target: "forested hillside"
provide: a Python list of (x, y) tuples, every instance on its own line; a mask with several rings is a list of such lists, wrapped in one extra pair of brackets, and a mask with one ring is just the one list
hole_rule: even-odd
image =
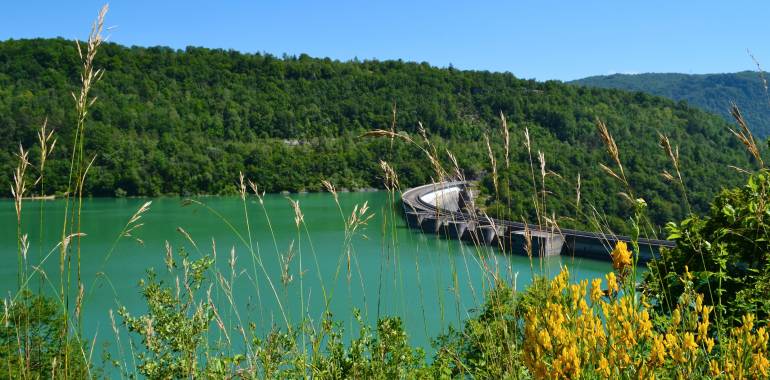
[[(726, 166), (750, 167), (748, 158), (721, 118), (664, 98), (644, 94), (517, 79), (513, 74), (441, 69), (424, 64), (395, 61), (342, 62), (305, 56), (286, 57), (199, 48), (176, 50), (161, 47), (147, 48), (106, 44), (97, 59), (97, 66), (107, 71), (94, 90), (98, 98), (88, 122), (86, 154), (97, 156), (84, 190), (94, 196), (220, 193), (233, 193), (239, 170), (255, 180), (262, 190), (273, 191), (319, 190), (321, 179), (329, 179), (340, 188), (382, 187), (380, 159), (392, 162), (404, 187), (424, 183), (431, 179), (431, 166), (417, 148), (387, 140), (359, 137), (368, 130), (390, 129), (392, 105), (397, 104), (396, 130), (415, 134), (420, 120), (441, 153), (446, 147), (456, 154), (468, 178), (481, 178), (491, 170), (482, 134), (488, 133), (498, 156), (498, 169), (513, 186), (510, 198), (515, 215), (526, 215), (531, 192), (529, 157), (522, 140), (525, 126), (531, 134), (533, 155), (543, 151), (547, 168), (560, 176), (549, 176), (547, 184), (559, 215), (571, 215), (567, 200), (575, 198), (575, 179), (581, 173), (583, 202), (615, 218), (623, 218), (628, 211), (618, 193), (621, 189), (598, 165), (608, 160), (595, 128), (596, 117), (604, 120), (615, 137), (632, 184), (648, 203), (655, 222), (679, 219), (685, 210), (679, 188), (662, 180), (660, 173), (670, 165), (658, 144), (658, 131), (666, 134), (679, 146), (684, 177), (690, 191), (690, 200), (700, 211), (722, 186), (739, 183), (741, 175)], [(58, 39), (0, 41), (0, 181), (9, 184), (18, 144), (34, 146), (36, 131), (46, 117), (59, 138), (46, 182), (48, 194), (65, 189), (75, 115), (71, 92), (78, 83), (78, 57), (75, 42)], [(500, 111), (508, 117), (512, 144), (510, 169), (505, 169), (499, 119)]]
[(731, 102), (735, 102), (741, 109), (752, 131), (758, 136), (764, 138), (770, 136), (770, 100), (760, 73), (752, 71), (746, 71), (735, 73), (695, 75), (671, 73), (621, 74), (588, 77), (570, 83), (603, 88), (612, 88), (633, 91), (640, 91), (673, 99), (678, 101), (683, 100), (706, 111), (722, 115), (727, 121), (733, 121), (729, 111)]

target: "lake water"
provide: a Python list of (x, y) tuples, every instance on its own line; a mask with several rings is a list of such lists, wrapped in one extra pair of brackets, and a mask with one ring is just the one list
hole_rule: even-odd
[[(81, 269), (87, 295), (83, 311), (83, 331), (91, 340), (95, 335), (97, 342), (114, 341), (108, 311), (124, 306), (136, 316), (147, 310), (138, 291), (138, 283), (151, 267), (170, 284), (174, 282), (164, 263), (166, 240), (173, 248), (178, 261), (178, 249), (183, 248), (194, 258), (213, 253), (216, 246), (216, 265), (229, 281), (231, 271), (228, 262), (233, 248), (237, 258), (235, 268), (234, 301), (242, 320), (254, 323), (261, 332), (274, 326), (285, 327), (278, 300), (289, 322), (295, 324), (305, 316), (318, 321), (324, 309), (324, 290), (331, 300), (329, 309), (349, 332), (353, 326), (352, 310), (357, 307), (366, 321), (373, 324), (379, 316), (396, 315), (401, 317), (413, 343), (428, 347), (430, 340), (451, 325), (458, 326), (480, 305), (490, 283), (483, 262), (521, 290), (530, 283), (532, 272), (527, 257), (502, 255), (489, 248), (477, 248), (466, 243), (447, 240), (406, 228), (400, 210), (385, 192), (338, 194), (342, 212), (347, 219), (355, 206), (367, 202), (373, 217), (351, 240), (351, 274), (348, 278), (345, 231), (343, 217), (330, 194), (292, 194), (304, 215), (304, 225), (297, 231), (294, 211), (285, 196), (265, 195), (263, 207), (254, 196), (246, 199), (253, 250), (263, 260), (265, 272), (255, 264), (247, 244), (238, 238), (238, 233), (248, 242), (243, 203), (239, 197), (197, 197), (220, 216), (199, 205), (183, 206), (182, 198), (128, 199), (84, 199), (81, 250)], [(29, 201), (24, 204), (24, 229), (30, 240), (29, 263), (36, 266), (55, 245), (61, 236), (64, 201)], [(3, 199), (0, 203), (0, 251), (4, 260), (0, 270), (0, 289), (4, 297), (14, 294), (17, 288), (16, 218), (13, 203)], [(575, 279), (601, 277), (612, 268), (608, 262), (555, 257), (534, 262), (535, 271), (551, 276), (557, 274), (561, 265), (568, 265)], [(31, 288), (48, 291), (59, 286), (59, 258), (56, 250), (40, 267), (47, 273), (47, 281), (38, 276), (30, 282)], [(132, 234), (144, 240), (143, 246), (130, 238), (117, 238), (133, 213), (147, 200), (152, 200), (151, 208), (140, 220), (145, 224)], [(281, 281), (280, 255), (286, 253), (291, 245), (296, 253), (288, 269), (294, 280), (284, 286)], [(235, 323), (235, 313), (223, 300), (221, 288), (214, 286), (213, 297), (219, 296), (221, 314), (226, 323)], [(194, 246), (177, 228), (183, 228), (195, 242)], [(40, 208), (45, 212), (41, 237)], [(268, 275), (276, 288), (274, 293), (267, 280)]]

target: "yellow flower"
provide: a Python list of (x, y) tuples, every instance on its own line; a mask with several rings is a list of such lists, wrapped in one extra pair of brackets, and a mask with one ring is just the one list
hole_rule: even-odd
[(720, 375), (721, 373), (718, 362), (717, 361), (712, 359), (709, 363), (709, 370), (710, 374), (712, 377), (716, 377)]
[(621, 273), (632, 264), (631, 259), (631, 253), (628, 249), (626, 243), (622, 241), (618, 241), (616, 245), (611, 254), (612, 259), (613, 263), (613, 268), (620, 273)]
[(699, 340), (703, 341), (704, 340), (708, 337), (708, 332), (709, 322), (708, 320), (704, 320), (698, 324), (698, 328), (697, 328)]
[(752, 371), (754, 376), (766, 378), (770, 372), (770, 362), (766, 356), (756, 352), (753, 356), (751, 371)]
[(652, 332), (652, 322), (650, 319), (649, 314), (647, 310), (643, 310), (640, 315), (639, 327), (640, 331), (640, 335), (643, 337), (649, 337)]
[(654, 365), (663, 365), (665, 362), (665, 352), (666, 354), (665, 347), (663, 341), (663, 337), (660, 335), (655, 335), (653, 339), (652, 347), (650, 353), (650, 362)]
[(603, 295), (603, 292), (601, 288), (602, 279), (600, 278), (596, 278), (592, 280), (591, 285), (591, 293), (590, 297), (591, 301), (595, 303), (599, 301)]
[(551, 350), (552, 348), (551, 342), (551, 338), (547, 331), (542, 329), (538, 335), (538, 342), (543, 349), (547, 350)]
[(576, 309), (581, 298), (580, 285), (578, 284), (573, 284), (571, 285), (570, 286), (570, 292), (572, 304), (572, 309)]
[(598, 370), (599, 374), (605, 378), (609, 378), (611, 373), (610, 372), (609, 364), (606, 358), (605, 358), (603, 354), (600, 358), (599, 362), (599, 366)]
[(693, 333), (687, 331), (684, 335), (683, 343), (683, 347), (690, 350), (691, 352), (695, 352), (697, 350), (698, 346), (695, 340)]
[(611, 272), (606, 275), (608, 290), (611, 294), (617, 292), (619, 289), (616, 276), (615, 276), (614, 272)]
[(679, 309), (678, 308), (674, 310), (672, 317), (672, 325), (674, 326), (678, 326), (681, 321), (681, 314)]
[(746, 331), (750, 331), (753, 329), (754, 323), (754, 315), (749, 313), (743, 316), (742, 317), (743, 326), (742, 326)]

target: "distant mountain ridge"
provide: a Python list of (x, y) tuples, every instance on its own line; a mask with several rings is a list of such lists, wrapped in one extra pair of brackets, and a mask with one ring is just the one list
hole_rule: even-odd
[(699, 108), (720, 115), (732, 123), (732, 118), (729, 113), (730, 103), (734, 102), (738, 105), (752, 130), (758, 137), (763, 138), (770, 136), (770, 104), (767, 92), (761, 74), (755, 71), (744, 71), (735, 73), (711, 74), (652, 73), (636, 74), (620, 74), (593, 76), (569, 82), (568, 83), (601, 88), (619, 89), (631, 91), (638, 91), (666, 97), (678, 101), (683, 100)]

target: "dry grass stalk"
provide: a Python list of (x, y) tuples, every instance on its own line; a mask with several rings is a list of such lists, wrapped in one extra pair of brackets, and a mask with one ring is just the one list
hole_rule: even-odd
[(544, 154), (540, 151), (538, 151), (538, 159), (540, 166), (541, 179), (544, 181), (547, 174), (546, 167), (546, 163)]
[(285, 288), (295, 278), (289, 273), (291, 264), (295, 256), (294, 245), (294, 241), (292, 241), (286, 253), (282, 253), (279, 258), (281, 262), (281, 281)]
[(79, 178), (79, 181), (77, 185), (77, 194), (78, 192), (80, 198), (82, 199), (83, 189), (85, 182), (86, 177), (96, 158), (96, 155), (94, 155), (91, 160), (87, 163), (81, 174)]
[[(43, 175), (47, 161), (54, 149), (57, 141), (57, 139), (53, 138), (54, 130), (48, 131), (47, 128), (47, 118), (46, 118), (37, 134), (39, 144), (40, 148), (40, 165), (39, 163), (40, 176), (37, 180), (36, 183), (43, 180)], [(44, 195), (42, 192), (40, 196)], [(42, 188), (41, 191), (45, 191)]]
[(26, 181), (25, 179), (26, 171), (29, 165), (28, 156), (28, 152), (24, 150), (20, 144), (18, 154), (19, 162), (13, 174), (13, 182), (11, 188), (17, 219), (16, 229), (18, 261), (18, 284), (20, 288), (23, 286), (25, 276), (24, 271), (26, 267), (26, 252), (29, 243), (25, 244), (26, 237), (22, 233), (22, 210), (24, 195), (26, 191)]
[(3, 299), (4, 315), (3, 320), (3, 324), (5, 328), (8, 328), (10, 324), (10, 319), (9, 312), (10, 306), (11, 308), (13, 304), (13, 300), (10, 300), (10, 301), (6, 298)]
[(505, 116), (501, 110), (500, 114), (501, 120), (501, 126), (504, 143), (505, 158), (506, 170), (510, 167), (509, 161), (510, 141), (509, 131), (507, 123)]
[(264, 202), (263, 198), (265, 194), (265, 193), (264, 189), (261, 193), (258, 191), (258, 186), (252, 181), (247, 179), (247, 180), (249, 187), (254, 194), (258, 199), (258, 200), (261, 206), (265, 203)]
[(527, 149), (531, 157), (531, 144), (530, 137), (528, 129), (528, 127), (525, 127), (524, 132), (525, 139), (524, 142), (525, 146)]
[(168, 241), (167, 239), (165, 242), (165, 249), (166, 253), (164, 261), (169, 272), (172, 272), (173, 268), (176, 266), (173, 255), (173, 251), (172, 247)]
[(104, 5), (99, 12), (96, 20), (93, 25), (87, 41), (87, 46), (85, 56), (79, 43), (76, 39), (77, 50), (80, 58), (83, 63), (83, 69), (81, 73), (81, 91), (79, 95), (71, 94), (76, 101), (76, 106), (79, 112), (80, 122), (84, 121), (87, 112), (87, 108), (95, 102), (97, 98), (89, 98), (89, 93), (93, 84), (101, 79), (104, 73), (104, 69), (98, 69), (94, 72), (94, 59), (99, 48), (104, 41), (102, 34), (104, 27), (104, 19), (109, 8), (109, 5)]
[(602, 163), (599, 164), (599, 165), (601, 169), (611, 176), (619, 181), (623, 182), (623, 179), (616, 173), (613, 170)]
[(140, 220), (145, 213), (149, 210), (152, 203), (152, 201), (147, 201), (133, 214), (128, 223), (128, 225), (132, 225)]
[(72, 239), (76, 237), (78, 238), (88, 236), (84, 233), (72, 233), (64, 238), (60, 244), (61, 244), (62, 249), (66, 252)]
[(769, 103), (770, 103), (770, 94), (768, 91), (768, 83), (765, 76), (765, 73), (761, 66), (759, 62), (751, 52), (751, 51), (747, 49), (747, 52), (750, 57), (755, 64), (757, 68), (760, 78), (762, 82), (766, 97)]
[(394, 137), (396, 128), (397, 120), (397, 106), (395, 102), (394, 101), (392, 108), (392, 116), (391, 127), (390, 131), (392, 134), (390, 140), (390, 147), (392, 151), (394, 141)]
[(436, 181), (441, 182), (445, 180), (447, 176), (446, 172), (438, 159), (438, 154), (434, 145), (430, 141), (427, 136), (427, 131), (423, 126), (421, 122), (418, 122), (418, 131), (420, 134), (426, 147), (424, 150), (427, 154), (436, 175)]
[(82, 309), (82, 305), (84, 293), (84, 287), (82, 283), (80, 283), (78, 289), (78, 291), (75, 304), (75, 319), (79, 320)]
[(384, 174), (384, 185), (388, 191), (394, 191), (399, 188), (399, 184), (398, 177), (396, 173), (393, 169), (386, 161), (380, 160), (380, 166), (383, 170)]
[(232, 342), (226, 327), (211, 296), (211, 291), (213, 287), (212, 283), (207, 292), (207, 299), (209, 308), (212, 312), (216, 323), (220, 330), (224, 333), (228, 346), (232, 346)]
[[(671, 161), (677, 176), (677, 180), (682, 190), (683, 195), (689, 211), (690, 206), (685, 185), (681, 174), (680, 167), (679, 150), (678, 146), (672, 146), (668, 137), (668, 136), (659, 133), (660, 144)], [(664, 170), (662, 174), (665, 179), (673, 182), (674, 178), (668, 171)]]
[(184, 236), (193, 246), (197, 251), (198, 249), (197, 245), (194, 241), (188, 232), (181, 227), (177, 227), (177, 232), (178, 232)]
[(237, 261), (237, 257), (235, 247), (234, 245), (232, 248), (231, 246), (230, 257), (228, 263), (229, 266), (234, 277)]
[(627, 193), (620, 193), (623, 195), (633, 204), (635, 202), (631, 187), (626, 178), (619, 154), (619, 150), (612, 135), (610, 133), (605, 123), (597, 117), (596, 122), (598, 131), (608, 153), (613, 161), (616, 165), (619, 171), (619, 174), (605, 165), (600, 163), (600, 167), (611, 176), (619, 181), (626, 189)]
[(562, 235), (560, 226), (559, 226), (557, 217), (556, 217), (555, 213), (552, 212), (551, 217), (545, 217), (546, 223), (549, 229), (550, 228), (552, 233), (555, 232), (559, 234), (560, 235)]
[(524, 132), (524, 144), (527, 149), (529, 159), (531, 180), (532, 184), (533, 191), (532, 195), (533, 203), (538, 222), (538, 224), (542, 224), (541, 211), (540, 201), (539, 200), (536, 179), (535, 180), (534, 163), (532, 153), (532, 148), (530, 136), (528, 129), (525, 125)]
[[(371, 213), (368, 213), (369, 210), (368, 201), (360, 205), (356, 204), (350, 216), (346, 221), (345, 226), (345, 250), (347, 261), (347, 277), (349, 281), (352, 274), (351, 270), (352, 254), (352, 241), (358, 230), (363, 228), (375, 216)], [(363, 237), (366, 238), (365, 234)]]
[(740, 173), (748, 175), (754, 174), (750, 171), (733, 165), (728, 165), (727, 167), (732, 169)]
[(435, 148), (428, 138), (427, 133), (421, 123), (418, 123), (418, 131), (423, 140), (424, 146), (418, 143), (407, 134), (405, 133), (397, 133), (394, 131), (382, 130), (380, 129), (367, 132), (361, 135), (363, 137), (377, 137), (398, 138), (410, 144), (415, 146), (423, 152), (429, 160), (436, 174), (436, 181), (441, 181), (446, 177), (446, 173), (438, 159), (438, 156)]
[(530, 265), (533, 256), (532, 255), (532, 236), (531, 231), (529, 227), (529, 223), (525, 223), (524, 226), (524, 236), (525, 242), (524, 249), (527, 254), (527, 255), (530, 260)]
[(623, 177), (623, 182), (625, 182), (625, 176), (622, 164), (621, 163), (619, 155), (619, 150), (616, 144), (614, 139), (608, 130), (607, 126), (602, 120), (597, 118), (596, 123), (598, 131), (608, 153), (619, 169), (620, 173), (620, 177), (616, 175), (614, 176), (619, 178)]
[(28, 234), (22, 234), (20, 238), (20, 242), (21, 252), (23, 259), (23, 260), (26, 264), (27, 261), (27, 256), (30, 244), (28, 238)]
[(338, 194), (335, 187), (334, 186), (330, 181), (326, 180), (322, 180), (321, 182), (324, 187), (328, 192), (332, 194), (334, 199), (336, 203), (339, 203), (338, 198)]
[(485, 132), (484, 139), (486, 144), (488, 156), (489, 158), (493, 176), (493, 183), (495, 190), (495, 194), (498, 194), (498, 183), (497, 166), (495, 157), (493, 153), (489, 139), (487, 134)]
[(143, 204), (132, 216), (126, 225), (123, 235), (125, 237), (133, 238), (136, 241), (141, 245), (145, 245), (144, 244), (143, 240), (133, 235), (133, 232), (141, 228), (145, 223), (138, 223), (142, 217), (150, 208), (152, 201), (148, 201)]
[(13, 183), (11, 187), (11, 191), (14, 202), (17, 219), (17, 223), (21, 225), (22, 207), (22, 202), (27, 188), (25, 178), (26, 172), (29, 165), (28, 156), (28, 151), (25, 151), (21, 145), (19, 145), (19, 152), (17, 155), (19, 161), (17, 166), (13, 173)]
[(49, 378), (53, 379), (57, 378), (55, 374), (58, 367), (58, 360), (57, 362), (58, 357), (55, 356), (52, 360), (51, 371), (51, 377)]
[(659, 133), (659, 138), (661, 147), (662, 147), (671, 161), (678, 174), (679, 172), (679, 151), (678, 146), (672, 147), (668, 136)]
[(576, 187), (576, 208), (580, 209), (581, 193), (581, 175), (579, 172), (577, 176)]
[(242, 200), (245, 200), (246, 194), (247, 193), (246, 189), (245, 178), (243, 172), (239, 171), (239, 192)]
[(294, 212), (294, 219), (296, 227), (299, 228), (300, 224), (304, 221), (304, 216), (301, 211), (299, 204), (299, 201), (294, 200), (288, 197), (286, 199), (288, 200), (291, 205)]
[(457, 180), (461, 181), (465, 181), (465, 177), (463, 171), (460, 169), (458, 161), (453, 153), (447, 149), (446, 148), (446, 152), (453, 166), (455, 177)]
[[(540, 151), (538, 151), (538, 160), (540, 168), (541, 180), (541, 195), (542, 193), (541, 201), (540, 210), (538, 214), (539, 219), (541, 214), (545, 216), (546, 210), (546, 198), (547, 192), (545, 184), (545, 179), (548, 173), (546, 170), (546, 162), (544, 154)], [(542, 226), (542, 224), (539, 220), (539, 222)]]
[(741, 129), (737, 131), (730, 127), (730, 131), (737, 137), (759, 164), (761, 168), (764, 168), (764, 164), (760, 152), (753, 135), (749, 129), (746, 122), (741, 113), (738, 107), (735, 103), (731, 103), (731, 108), (730, 110), (731, 114), (738, 124)]

